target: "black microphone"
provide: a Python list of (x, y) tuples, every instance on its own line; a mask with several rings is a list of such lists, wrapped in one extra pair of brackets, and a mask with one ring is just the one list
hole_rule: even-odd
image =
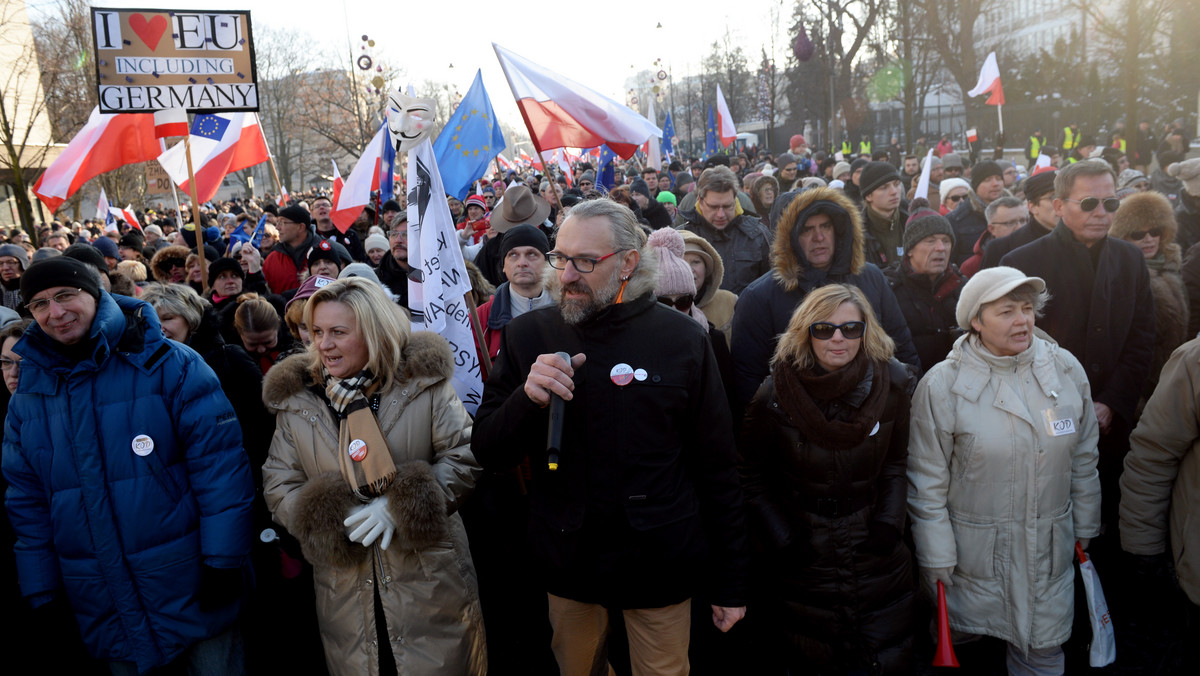
[[(550, 392), (549, 415), (549, 421), (546, 444), (548, 460), (548, 471), (558, 471), (564, 418), (564, 400), (556, 394)], [(560, 351), (555, 354), (570, 364), (570, 355)]]

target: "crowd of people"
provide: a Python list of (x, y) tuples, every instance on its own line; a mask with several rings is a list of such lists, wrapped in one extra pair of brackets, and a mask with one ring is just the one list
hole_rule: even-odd
[(1083, 673), (1092, 633), (1074, 563), (1079, 550), (1092, 556), (1109, 599), (1120, 673), (1196, 673), (1200, 614), (1200, 318), (1200, 158), (1187, 159), (1187, 135), (1172, 126), (1153, 151), (1116, 134), (1099, 146), (1069, 125), (1058, 149), (1036, 132), (1022, 161), (957, 154), (944, 137), (926, 161), (924, 149), (824, 153), (793, 135), (786, 153), (756, 149), (650, 168), (631, 158), (610, 174), (584, 160), (567, 175), (528, 168), (480, 179), (465, 200), (446, 196), (473, 288), (478, 359), (489, 366), (479, 408), (470, 414), (452, 385), (458, 356), (440, 335), (411, 329), (408, 288), (424, 279), (408, 257), (408, 208), (393, 199), (375, 203), (344, 231), (333, 224), (331, 199), (321, 192), (204, 204), (199, 224), (169, 209), (143, 211), (141, 230), (90, 221), (9, 232), (0, 247), (0, 367), (4, 372), (5, 646), (14, 663), (78, 673), (147, 674), (909, 674), (932, 673), (936, 589), (944, 588), (952, 639), (964, 667), (975, 673), (1044, 674)]

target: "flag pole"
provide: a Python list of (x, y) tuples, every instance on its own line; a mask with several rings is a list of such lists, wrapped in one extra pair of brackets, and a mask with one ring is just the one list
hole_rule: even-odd
[(189, 191), (192, 204), (193, 220), (196, 234), (197, 250), (201, 273), (201, 296), (208, 292), (207, 277), (207, 264), (205, 258), (205, 252), (204, 229), (201, 222), (201, 217), (197, 194), (190, 142), (190, 130), (184, 138), (186, 162), (189, 180)]
[[(183, 228), (183, 224), (179, 199), (177, 188), (174, 181), (170, 181), (173, 196), (176, 209), (177, 230), (181, 233)], [(158, 138), (161, 151), (165, 153), (167, 149), (166, 146), (165, 139)]]
[(485, 380), (489, 378), (492, 365), (487, 344), (485, 343), (476, 304), (472, 296), (472, 292), (469, 291), (463, 294), (464, 300), (469, 310), (469, 314), (470, 324), (477, 344), (482, 357), (480, 362), (483, 374)]
[(997, 109), (999, 129), (999, 132), (1002, 136), (1004, 132), (1003, 126), (1002, 104), (998, 104)]
[(274, 157), (263, 129), (259, 115), (255, 111), (255, 120), (267, 151), (269, 166), (275, 183), (277, 188), (277, 196), (282, 196), (283, 191), (276, 165), (274, 161)]
[[(538, 159), (542, 162), (544, 170), (547, 176), (550, 176), (549, 166), (547, 168), (547, 161), (543, 156), (543, 152), (538, 141), (528, 117), (525, 111), (522, 107), (518, 106), (521, 111), (522, 118), (530, 135), (531, 143), (534, 147)], [(553, 180), (551, 180), (551, 193), (554, 199), (554, 203), (558, 208), (558, 214), (562, 214), (564, 210), (555, 185)]]

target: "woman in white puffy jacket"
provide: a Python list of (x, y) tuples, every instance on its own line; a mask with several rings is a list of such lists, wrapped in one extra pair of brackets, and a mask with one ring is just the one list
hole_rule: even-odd
[(1063, 643), (1070, 637), (1073, 617), (1073, 549), (1077, 540), (1084, 546), (1100, 532), (1100, 487), (1097, 469), (1098, 427), (1086, 373), (1073, 355), (1050, 340), (1034, 334), (1035, 317), (1048, 299), (1044, 281), (1005, 266), (981, 271), (964, 287), (957, 308), (958, 324), (968, 332), (956, 342), (947, 359), (931, 369), (918, 386), (912, 403), (908, 471), (909, 484), (908, 507), (923, 585), (932, 594), (938, 581), (945, 583), (950, 627), (960, 634), (994, 636), (1008, 642), (1007, 663), (1009, 674), (1062, 674), (1064, 669)]

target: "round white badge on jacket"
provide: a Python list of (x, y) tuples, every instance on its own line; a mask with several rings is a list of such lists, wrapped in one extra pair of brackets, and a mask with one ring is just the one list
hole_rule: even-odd
[(623, 363), (619, 363), (612, 368), (610, 372), (610, 378), (614, 384), (622, 387), (627, 385), (633, 380), (634, 374), (634, 370), (630, 365)]
[(879, 431), (880, 427), (880, 423), (876, 422), (873, 428), (869, 434), (869, 436), (873, 436)]
[(351, 459), (356, 462), (360, 462), (364, 460), (367, 455), (367, 445), (362, 439), (355, 439), (350, 444), (348, 448), (348, 452)]
[(148, 435), (142, 434), (135, 436), (132, 442), (132, 449), (135, 454), (141, 457), (149, 455), (154, 449), (154, 441)]

